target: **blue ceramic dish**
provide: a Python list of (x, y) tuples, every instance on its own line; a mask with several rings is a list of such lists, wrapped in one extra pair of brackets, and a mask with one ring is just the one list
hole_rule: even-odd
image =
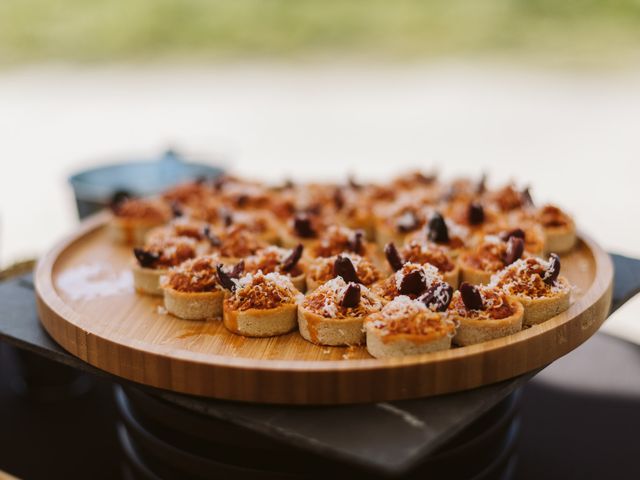
[(221, 167), (190, 162), (171, 150), (167, 150), (160, 158), (143, 161), (134, 161), (103, 166), (93, 169), (80, 172), (70, 177), (69, 181), (74, 191), (79, 217), (83, 218), (108, 206), (117, 198), (121, 196), (137, 197), (154, 195), (178, 183), (199, 178), (214, 178), (224, 172)]

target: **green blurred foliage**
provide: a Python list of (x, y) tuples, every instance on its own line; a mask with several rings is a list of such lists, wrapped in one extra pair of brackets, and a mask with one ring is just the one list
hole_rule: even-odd
[(634, 52), (640, 43), (640, 0), (394, 0), (88, 0), (0, 0), (0, 63), (59, 59), (86, 61), (186, 58), (252, 57), (366, 54), (386, 58), (406, 58), (450, 54), (475, 54), (489, 52), (544, 54), (574, 56), (589, 55), (606, 56), (616, 52)]

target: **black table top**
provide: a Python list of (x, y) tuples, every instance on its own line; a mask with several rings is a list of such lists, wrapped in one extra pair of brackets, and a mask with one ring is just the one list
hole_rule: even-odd
[[(145, 386), (140, 387), (184, 408), (238, 425), (315, 453), (391, 474), (398, 474), (409, 469), (529, 380), (533, 373), (503, 382), (464, 392), (422, 399), (349, 406), (324, 407), (296, 407), (263, 405), (206, 399), (153, 389)], [(0, 285), (0, 339), (58, 362), (95, 374), (109, 377), (121, 383), (130, 383), (93, 367), (67, 353), (52, 340), (39, 324), (35, 308), (33, 284), (29, 275), (8, 280)], [(615, 268), (613, 311), (640, 290), (640, 261), (612, 254)]]

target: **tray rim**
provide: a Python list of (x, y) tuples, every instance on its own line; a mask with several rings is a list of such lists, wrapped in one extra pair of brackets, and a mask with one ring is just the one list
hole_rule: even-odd
[[(503, 380), (541, 368), (577, 347), (592, 335), (606, 319), (611, 302), (613, 279), (613, 265), (610, 257), (593, 239), (579, 231), (579, 237), (593, 255), (595, 267), (594, 280), (582, 297), (566, 311), (545, 322), (509, 336), (470, 346), (408, 357), (383, 359), (323, 360), (296, 360), (256, 359), (195, 352), (168, 346), (149, 344), (120, 335), (112, 334), (106, 337), (85, 328), (83, 316), (71, 309), (57, 293), (52, 277), (56, 263), (62, 254), (87, 235), (105, 226), (111, 216), (107, 210), (87, 218), (72, 232), (60, 240), (38, 261), (35, 271), (36, 300), (40, 322), (48, 333), (67, 351), (96, 367), (130, 380), (183, 393), (191, 393), (228, 399), (271, 402), (273, 396), (276, 403), (312, 403), (285, 400), (291, 395), (279, 393), (255, 400), (233, 389), (212, 395), (192, 386), (168, 386), (137, 375), (129, 375), (101, 360), (99, 355), (90, 355), (87, 343), (128, 349), (131, 354), (149, 355), (172, 360), (197, 367), (224, 371), (229, 375), (247, 373), (303, 375), (310, 377), (335, 373), (349, 373), (358, 374), (406, 370), (449, 362), (469, 362), (475, 359), (482, 361), (488, 355), (517, 348), (532, 338), (547, 335), (584, 317), (593, 317), (580, 329), (582, 334), (570, 344), (566, 338), (567, 347), (561, 353), (536, 362), (509, 375), (491, 375), (482, 383), (469, 381), (467, 386), (441, 391), (437, 389), (430, 394), (453, 392)], [(406, 392), (374, 399), (383, 400), (416, 397), (413, 393)], [(70, 341), (60, 330), (72, 328), (76, 341)], [(364, 394), (355, 397), (368, 397)]]

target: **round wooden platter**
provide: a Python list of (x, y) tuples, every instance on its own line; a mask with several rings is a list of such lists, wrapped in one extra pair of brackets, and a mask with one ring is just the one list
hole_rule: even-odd
[(163, 312), (161, 299), (135, 293), (129, 269), (132, 261), (131, 248), (111, 243), (106, 233), (107, 214), (99, 214), (84, 222), (76, 232), (58, 244), (39, 261), (35, 277), (38, 309), (42, 323), (51, 336), (67, 350), (92, 365), (129, 380), (174, 391), (216, 398), (269, 403), (302, 404), (332, 404), (383, 401), (427, 396), (468, 389), (500, 381), (543, 367), (575, 348), (596, 332), (608, 313), (611, 300), (613, 269), (609, 256), (592, 240), (582, 235), (575, 250), (563, 257), (563, 272), (577, 288), (569, 310), (543, 323), (513, 335), (476, 345), (418, 356), (384, 360), (371, 358), (364, 347), (320, 347), (307, 342), (296, 332), (282, 336), (263, 339), (247, 338), (229, 333), (219, 321), (196, 322), (178, 319)]

